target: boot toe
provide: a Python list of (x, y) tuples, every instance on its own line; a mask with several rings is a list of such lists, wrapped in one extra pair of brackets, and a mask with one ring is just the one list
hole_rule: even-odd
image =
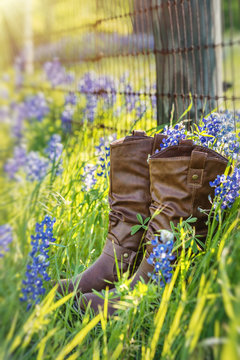
[[(99, 295), (92, 293), (85, 293), (78, 297), (75, 303), (74, 309), (75, 307), (75, 310), (77, 306), (79, 312), (84, 313), (85, 313), (88, 307), (96, 314), (97, 314), (104, 309), (104, 303), (105, 301), (104, 294), (100, 294), (104, 297), (97, 296)], [(112, 299), (108, 300), (107, 309), (108, 307), (108, 317), (114, 314), (116, 311), (114, 304), (116, 304), (119, 299), (120, 298), (113, 297)], [(114, 293), (115, 288), (114, 290), (113, 288), (109, 293), (111, 294)]]

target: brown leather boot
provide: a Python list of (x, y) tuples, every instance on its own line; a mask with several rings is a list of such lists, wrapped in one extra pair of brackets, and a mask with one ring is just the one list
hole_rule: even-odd
[[(206, 212), (200, 212), (199, 208), (206, 210), (210, 209), (209, 195), (214, 196), (214, 190), (210, 187), (209, 182), (214, 180), (217, 176), (223, 174), (229, 161), (214, 151), (204, 147), (193, 145), (191, 141), (187, 140), (182, 142), (177, 146), (172, 146), (162, 150), (149, 158), (150, 174), (150, 186), (152, 199), (150, 209), (151, 217), (157, 209), (162, 210), (150, 221), (146, 237), (147, 242), (152, 240), (157, 230), (164, 229), (171, 230), (170, 224), (171, 220), (176, 226), (181, 217), (184, 221), (191, 215), (197, 218), (197, 222), (195, 223), (196, 233), (205, 237), (207, 233), (207, 228), (206, 224), (207, 218)], [(146, 255), (143, 259), (131, 283), (132, 288), (141, 279), (148, 283), (149, 279), (148, 274), (153, 272), (154, 267), (146, 261), (152, 251), (153, 246), (149, 243), (146, 248)], [(97, 313), (99, 306), (103, 307), (104, 301), (95, 294), (90, 293), (84, 295), (80, 302), (80, 307), (84, 310), (89, 302), (91, 302), (91, 308)], [(118, 299), (109, 300), (108, 315), (115, 313), (114, 305)], [(115, 293), (113, 288), (110, 293)]]
[(154, 138), (146, 136), (145, 131), (133, 131), (133, 135), (113, 142), (110, 146), (110, 179), (109, 202), (111, 210), (109, 216), (109, 228), (105, 246), (102, 253), (93, 265), (73, 280), (62, 280), (57, 290), (60, 294), (67, 290), (69, 292), (76, 289), (84, 293), (92, 291), (94, 289), (98, 291), (104, 289), (106, 286), (113, 287), (109, 282), (117, 281), (117, 273), (115, 259), (116, 255), (120, 272), (123, 273), (130, 269), (130, 274), (135, 263), (136, 257), (143, 234), (143, 229), (131, 236), (131, 230), (132, 226), (138, 223), (136, 215), (141, 214), (144, 220), (150, 215), (149, 208), (151, 201), (150, 191), (149, 168), (147, 160), (149, 154), (152, 154), (152, 150), (159, 147), (164, 136), (158, 135)]

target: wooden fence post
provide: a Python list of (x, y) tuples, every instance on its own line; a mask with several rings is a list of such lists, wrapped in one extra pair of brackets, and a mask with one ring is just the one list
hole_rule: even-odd
[(151, 0), (153, 9), (152, 12), (152, 22), (155, 45), (156, 73), (157, 73), (157, 90), (158, 124), (169, 123), (170, 115), (174, 103), (174, 120), (176, 121), (186, 109), (190, 103), (189, 94), (192, 94), (193, 102), (193, 106), (187, 117), (196, 122), (202, 114), (206, 114), (217, 106), (217, 102), (215, 98), (222, 95), (222, 64), (221, 41), (221, 0), (167, 0)]

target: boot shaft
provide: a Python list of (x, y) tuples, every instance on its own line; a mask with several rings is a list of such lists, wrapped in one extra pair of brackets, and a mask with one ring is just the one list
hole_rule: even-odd
[(154, 138), (146, 136), (145, 131), (133, 131), (133, 135), (117, 140), (110, 144), (110, 178), (109, 203), (111, 210), (109, 217), (109, 227), (108, 240), (137, 252), (143, 233), (143, 229), (141, 229), (135, 234), (131, 236), (131, 228), (138, 223), (137, 216), (138, 212), (145, 220), (150, 214), (149, 207), (151, 202), (150, 187), (149, 167), (147, 159), (159, 146), (165, 136), (158, 134)]
[[(212, 208), (209, 199), (209, 195), (214, 198), (214, 190), (210, 187), (209, 182), (214, 180), (219, 174), (223, 174), (228, 163), (227, 159), (210, 149), (192, 144), (188, 141), (177, 146), (172, 146), (163, 150), (152, 156), (149, 161), (150, 171), (150, 183), (152, 202), (150, 208), (151, 216), (157, 209), (161, 212), (150, 222), (146, 239), (151, 240), (155, 232), (160, 229), (164, 229), (171, 230), (170, 221), (176, 226), (180, 219), (186, 220), (191, 215), (197, 218), (197, 222), (193, 224), (196, 228), (196, 233), (200, 235), (206, 236), (207, 230), (206, 224), (208, 211)], [(206, 210), (203, 213), (200, 209)]]
[(110, 146), (110, 178), (109, 201), (110, 207), (115, 216), (120, 220), (131, 223), (137, 223), (136, 214), (139, 213), (144, 217), (149, 216), (149, 206), (151, 201), (150, 190), (149, 167), (147, 161), (148, 156), (152, 154), (153, 138), (146, 135), (142, 132), (137, 134), (139, 135), (128, 136), (122, 139), (114, 141)]

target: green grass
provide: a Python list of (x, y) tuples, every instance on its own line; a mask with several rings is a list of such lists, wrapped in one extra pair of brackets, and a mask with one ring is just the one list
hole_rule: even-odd
[[(122, 297), (118, 314), (107, 321), (106, 312), (95, 317), (88, 310), (82, 318), (73, 308), (73, 294), (58, 300), (50, 283), (46, 284), (47, 294), (40, 304), (33, 310), (27, 313), (25, 304), (19, 301), (21, 282), (24, 276), (28, 253), (30, 249), (30, 236), (34, 231), (35, 222), (42, 220), (46, 213), (57, 218), (54, 230), (56, 245), (51, 245), (50, 272), (52, 279), (74, 276), (89, 266), (100, 254), (107, 234), (108, 216), (108, 180), (99, 180), (95, 189), (87, 193), (82, 191), (82, 170), (85, 163), (90, 158), (94, 163), (93, 146), (98, 143), (100, 133), (86, 127), (65, 140), (63, 175), (52, 179), (50, 173), (42, 183), (10, 182), (4, 177), (1, 181), (1, 186), (3, 223), (8, 222), (14, 227), (14, 240), (10, 247), (10, 251), (0, 260), (0, 317), (1, 321), (0, 334), (0, 357), (5, 360), (16, 359), (104, 359), (239, 359), (240, 293), (240, 239), (239, 202), (218, 223), (215, 219), (209, 226), (209, 234), (206, 250), (194, 257), (191, 248), (183, 250), (176, 266), (172, 282), (164, 290), (153, 284), (140, 284), (133, 290), (128, 289), (128, 282), (125, 277), (117, 286), (118, 290)], [(29, 139), (32, 148), (39, 147), (39, 137), (44, 139), (47, 129), (53, 125), (49, 119), (42, 126), (30, 131), (32, 135)], [(183, 225), (179, 226), (183, 229), (177, 233), (183, 249), (187, 235)], [(11, 145), (6, 128), (4, 137), (6, 148)]]
[[(114, 133), (119, 137), (129, 133), (129, 129), (133, 128), (149, 130), (149, 134), (153, 133), (156, 126), (150, 107), (139, 122), (135, 122), (135, 111), (128, 115), (123, 109), (118, 118), (113, 119), (113, 108), (103, 112), (100, 103), (98, 115), (94, 124), (81, 123), (84, 100), (80, 98), (71, 136), (64, 134), (61, 129), (60, 114), (63, 104), (63, 92), (48, 92), (53, 98), (53, 105), (50, 115), (40, 123), (34, 121), (26, 125), (24, 136), (29, 149), (42, 152), (52, 133), (61, 133), (64, 145), (63, 160), (63, 175), (55, 177), (52, 170), (42, 182), (36, 183), (8, 181), (4, 172), (0, 179), (1, 207), (1, 224), (9, 223), (13, 227), (14, 238), (9, 251), (0, 261), (0, 359), (8, 360), (57, 359), (124, 359), (161, 359), (172, 360), (199, 359), (234, 360), (239, 358), (240, 296), (240, 233), (239, 198), (233, 208), (217, 221), (215, 217), (209, 224), (209, 233), (205, 251), (194, 255), (191, 246), (186, 248), (186, 240), (192, 237), (181, 223), (175, 237), (181, 242), (183, 250), (174, 271), (172, 282), (163, 289), (152, 283), (147, 285), (139, 283), (134, 290), (129, 290), (129, 282), (125, 276), (116, 285), (121, 298), (118, 314), (108, 320), (105, 312), (95, 317), (89, 309), (83, 317), (73, 309), (73, 293), (59, 300), (55, 295), (55, 290), (50, 283), (46, 283), (47, 294), (35, 309), (26, 313), (26, 305), (19, 301), (22, 280), (24, 276), (30, 248), (30, 235), (34, 233), (35, 222), (42, 220), (46, 214), (56, 217), (54, 232), (56, 243), (50, 247), (50, 275), (53, 280), (74, 276), (91, 265), (101, 252), (106, 238), (108, 225), (108, 179), (99, 178), (95, 188), (88, 192), (82, 191), (83, 183), (82, 176), (85, 163), (96, 163), (94, 146), (99, 144), (100, 137)], [(6, 159), (12, 156), (13, 140), (9, 135), (9, 125), (3, 123), (0, 136), (1, 152), (0, 165), (2, 169)], [(17, 95), (16, 99), (24, 96), (27, 90)], [(120, 96), (115, 107), (122, 106)]]

